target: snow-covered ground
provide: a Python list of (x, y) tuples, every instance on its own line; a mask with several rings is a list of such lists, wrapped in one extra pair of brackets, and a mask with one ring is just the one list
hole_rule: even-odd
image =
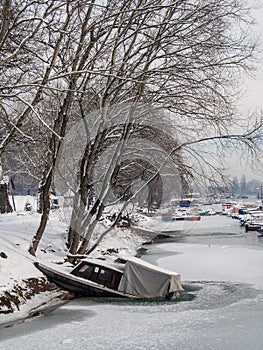
[[(36, 311), (38, 307), (42, 307), (52, 300), (53, 303), (57, 302), (61, 296), (61, 292), (52, 290), (43, 293), (43, 289), (49, 289), (46, 284), (40, 271), (35, 268), (33, 264), (34, 260), (53, 262), (63, 262), (66, 255), (65, 245), (69, 216), (66, 208), (53, 211), (50, 214), (46, 230), (40, 244), (35, 258), (28, 253), (29, 246), (39, 224), (40, 216), (36, 211), (36, 198), (29, 196), (14, 197), (17, 212), (0, 215), (0, 324), (12, 322), (18, 319), (22, 319), (29, 316)], [(132, 238), (129, 230), (121, 229), (115, 230), (106, 237), (93, 255), (98, 256), (105, 253), (108, 249), (113, 249), (118, 250), (121, 254), (135, 255), (137, 249), (143, 241), (142, 237), (135, 235)], [(31, 211), (25, 211), (25, 203), (29, 203), (33, 206)], [(9, 306), (8, 303), (13, 297), (13, 301)], [(68, 297), (63, 295), (64, 299)]]
[(211, 233), (196, 231), (176, 235), (167, 242), (148, 246), (148, 252), (143, 259), (180, 273), (187, 297), (185, 300), (145, 301), (137, 301), (119, 298), (78, 298), (55, 310), (44, 317), (36, 317), (33, 321), (0, 330), (0, 350), (16, 350), (19, 346), (26, 350), (81, 349), (104, 350), (158, 350), (162, 349), (205, 350), (261, 350), (263, 338), (262, 333), (263, 311), (263, 284), (262, 274), (263, 252), (262, 238), (258, 238), (256, 232), (247, 232), (239, 226), (237, 221), (225, 216), (208, 217), (205, 221)]

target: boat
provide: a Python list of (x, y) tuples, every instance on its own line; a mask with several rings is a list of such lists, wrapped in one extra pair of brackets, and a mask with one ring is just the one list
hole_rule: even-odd
[(263, 224), (263, 211), (261, 210), (254, 209), (246, 212), (244, 211), (242, 215), (240, 215), (240, 225), (244, 227), (245, 227), (245, 231), (257, 231), (262, 228)]
[(199, 216), (212, 216), (217, 214), (216, 211), (215, 211), (212, 209), (208, 209), (206, 210), (202, 210), (198, 212)]
[(73, 293), (78, 296), (99, 297), (122, 297), (136, 299), (162, 299), (169, 298), (183, 290), (180, 274), (159, 267), (151, 264), (140, 259), (131, 257), (123, 260), (123, 263), (111, 263), (98, 259), (82, 259), (75, 267), (67, 268), (60, 266), (51, 266), (38, 261), (33, 263), (48, 279), (59, 287)]
[(181, 201), (180, 199), (179, 206), (180, 207), (184, 208), (188, 208), (190, 207), (192, 202), (191, 199), (182, 199)]
[(169, 212), (163, 212), (157, 213), (150, 217), (146, 216), (142, 216), (136, 225), (140, 228), (150, 230), (154, 232), (163, 232), (161, 233), (168, 232), (170, 233), (175, 232), (185, 232), (190, 230), (194, 227), (199, 223), (201, 219), (201, 215), (191, 214), (186, 211), (175, 211)]
[(200, 215), (191, 215), (187, 213), (178, 213), (180, 214), (172, 213), (164, 213), (166, 214), (161, 214), (161, 220), (164, 221), (168, 222), (179, 221), (200, 221), (201, 217)]
[(259, 231), (262, 227), (263, 223), (257, 223), (253, 222), (251, 223), (247, 223), (243, 226), (245, 226), (245, 230), (246, 232), (251, 231)]

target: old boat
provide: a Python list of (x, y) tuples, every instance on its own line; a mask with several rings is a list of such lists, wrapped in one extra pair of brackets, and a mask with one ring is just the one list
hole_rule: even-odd
[(67, 270), (61, 266), (56, 267), (44, 264), (40, 262), (34, 262), (34, 265), (52, 282), (61, 288), (74, 293), (79, 296), (106, 297), (146, 298), (151, 299), (162, 299), (172, 297), (175, 293), (183, 290), (181, 282), (180, 274), (156, 266), (137, 258), (124, 259), (124, 263), (111, 263), (97, 259), (85, 259), (80, 262), (74, 267)]

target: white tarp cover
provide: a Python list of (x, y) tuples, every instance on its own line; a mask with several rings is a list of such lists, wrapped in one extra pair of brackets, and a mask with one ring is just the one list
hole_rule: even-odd
[(132, 260), (128, 260), (125, 265), (125, 269), (118, 289), (123, 292), (137, 296), (140, 296), (146, 298), (152, 298), (165, 297), (168, 292), (182, 291), (183, 289), (181, 283), (180, 275), (178, 273), (166, 270), (150, 264), (143, 261), (139, 259), (134, 259)]

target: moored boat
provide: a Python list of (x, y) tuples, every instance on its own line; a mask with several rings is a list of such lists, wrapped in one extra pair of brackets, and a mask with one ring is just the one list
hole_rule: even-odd
[(161, 217), (162, 221), (166, 221), (170, 222), (177, 221), (198, 221), (202, 218), (201, 217), (200, 215), (191, 215), (185, 214), (187, 215), (166, 214), (162, 214)]
[(155, 299), (162, 299), (170, 297), (176, 293), (183, 290), (181, 282), (180, 274), (159, 267), (143, 261), (137, 258), (129, 258), (123, 263), (111, 263), (96, 259), (84, 259), (75, 267), (66, 269), (60, 266), (53, 266), (44, 264), (40, 262), (35, 262), (34, 265), (52, 282), (61, 288), (82, 296), (105, 297), (117, 297)]
[(263, 225), (263, 223), (257, 223), (253, 222), (251, 223), (247, 223), (243, 226), (245, 226), (245, 230), (246, 232), (251, 231), (257, 231), (261, 229)]
[(244, 212), (240, 217), (240, 224), (245, 227), (246, 232), (249, 231), (256, 231), (262, 228), (263, 226), (263, 211), (254, 209), (247, 212)]
[(185, 209), (181, 209), (175, 210), (167, 210), (162, 212), (158, 212), (154, 215), (150, 217), (142, 216), (138, 221), (137, 226), (148, 230), (152, 230), (154, 232), (177, 232), (188, 231), (194, 227), (201, 219), (201, 216), (195, 212), (192, 212)]

